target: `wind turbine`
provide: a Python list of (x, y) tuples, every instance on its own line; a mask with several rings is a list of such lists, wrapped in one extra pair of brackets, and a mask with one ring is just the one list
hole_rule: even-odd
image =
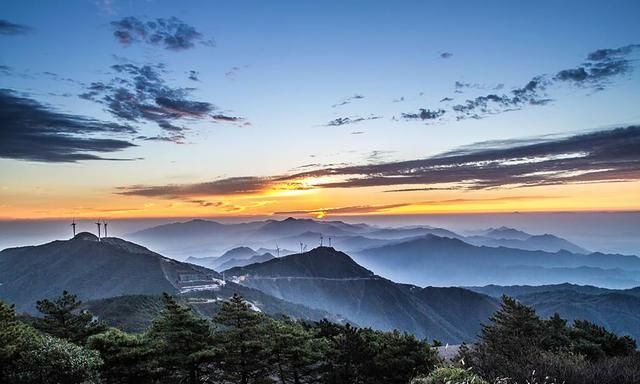
[(107, 232), (107, 227), (108, 223), (107, 222), (103, 220), (104, 230), (104, 236), (105, 238), (108, 237)]
[(75, 237), (76, 233), (76, 228), (75, 217), (72, 221), (72, 223), (70, 224), (72, 228), (73, 232), (73, 237)]
[(324, 246), (323, 245), (323, 237), (321, 234), (320, 239), (320, 247)]
[(98, 219), (98, 221), (94, 223), (97, 225), (98, 231), (98, 238), (100, 241), (101, 235), (101, 223)]
[(279, 259), (280, 255), (280, 249), (277, 242), (276, 243), (276, 250), (277, 256)]
[(328, 237), (329, 248), (330, 246), (331, 248), (331, 237)]

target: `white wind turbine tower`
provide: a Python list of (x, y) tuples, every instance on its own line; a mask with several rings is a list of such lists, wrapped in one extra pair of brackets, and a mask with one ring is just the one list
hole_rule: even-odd
[(276, 243), (276, 250), (277, 256), (279, 259), (280, 255), (280, 249), (277, 242)]
[(94, 223), (97, 225), (98, 231), (98, 238), (100, 241), (101, 237), (101, 223), (98, 219), (98, 221)]

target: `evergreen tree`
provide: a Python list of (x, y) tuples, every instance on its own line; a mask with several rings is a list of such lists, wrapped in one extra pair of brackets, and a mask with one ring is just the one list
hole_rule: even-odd
[(33, 328), (17, 320), (14, 308), (7, 305), (0, 301), (0, 383), (7, 384), (63, 384), (98, 383), (98, 369), (101, 364), (101, 360), (96, 352), (88, 350), (67, 341), (50, 336), (40, 334)]
[(88, 347), (99, 352), (104, 362), (101, 372), (101, 379), (106, 383), (125, 383), (129, 384), (144, 383), (150, 382), (156, 375), (158, 368), (155, 358), (155, 352), (148, 338), (144, 335), (132, 335), (115, 328), (112, 328), (107, 331), (100, 334), (91, 336), (86, 343)]
[(34, 326), (41, 331), (57, 337), (65, 339), (78, 344), (84, 344), (89, 336), (99, 333), (107, 329), (106, 323), (94, 319), (92, 314), (85, 310), (80, 310), (82, 302), (78, 300), (76, 295), (71, 294), (67, 291), (63, 291), (62, 295), (52, 301), (45, 299), (37, 302), (37, 309), (44, 315), (43, 318), (35, 320)]
[(323, 339), (316, 338), (300, 324), (288, 318), (279, 321), (273, 320), (267, 323), (266, 332), (268, 336), (270, 361), (275, 369), (280, 384), (299, 384), (316, 382), (319, 374), (319, 364), (328, 345)]
[(270, 378), (271, 368), (269, 361), (268, 341), (266, 337), (266, 317), (261, 313), (253, 310), (249, 304), (239, 295), (235, 294), (230, 300), (223, 302), (218, 312), (212, 320), (222, 328), (215, 335), (217, 375), (222, 382), (243, 384), (256, 383), (267, 383), (272, 382)]
[(568, 352), (571, 348), (571, 340), (569, 334), (569, 329), (567, 325), (567, 320), (563, 319), (557, 312), (552, 317), (544, 321), (544, 330), (541, 342), (541, 346), (545, 351), (556, 352)]
[(585, 356), (592, 361), (606, 357), (631, 355), (637, 348), (635, 340), (627, 336), (620, 337), (604, 328), (586, 320), (576, 320), (570, 330), (570, 336), (572, 343), (573, 350)]
[(362, 382), (362, 375), (361, 368), (367, 361), (373, 358), (375, 352), (366, 344), (362, 334), (363, 330), (347, 324), (343, 326), (338, 326), (328, 327), (327, 324), (321, 324), (322, 329), (321, 334), (326, 332), (328, 338), (330, 343), (330, 348), (325, 356), (325, 363), (323, 369), (323, 382), (332, 384), (345, 383), (345, 384)]
[(545, 328), (543, 323), (532, 308), (526, 306), (507, 296), (503, 296), (500, 309), (490, 317), (490, 324), (483, 325), (480, 337), (474, 348), (469, 354), (472, 361), (468, 363), (480, 372), (482, 376), (491, 379), (499, 377), (511, 377), (517, 382), (525, 382), (536, 368), (533, 364), (542, 350), (542, 339)]
[(147, 335), (155, 347), (160, 366), (165, 370), (163, 377), (170, 382), (187, 378), (189, 383), (193, 384), (197, 382), (200, 365), (204, 361), (211, 338), (211, 332), (208, 322), (194, 314), (191, 309), (180, 304), (172, 297), (164, 292), (163, 299), (165, 307), (160, 315), (151, 325)]
[(392, 384), (404, 384), (409, 382), (411, 378), (431, 372), (439, 361), (437, 353), (427, 342), (418, 340), (412, 335), (395, 330), (390, 332), (366, 330), (363, 334), (366, 343), (373, 352), (372, 358), (366, 360), (360, 370), (364, 382), (373, 382), (377, 381)]

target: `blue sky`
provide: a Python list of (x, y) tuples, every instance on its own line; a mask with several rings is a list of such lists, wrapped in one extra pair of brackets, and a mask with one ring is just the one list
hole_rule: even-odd
[[(111, 133), (97, 136), (125, 140), (137, 146), (113, 151), (100, 157), (137, 159), (125, 162), (101, 161), (58, 162), (0, 154), (0, 172), (5, 187), (22, 194), (42, 185), (55, 189), (58, 198), (73, 188), (102, 197), (129, 185), (191, 184), (241, 176), (270, 177), (293, 173), (298, 166), (338, 164), (353, 165), (425, 158), (465, 145), (488, 140), (508, 140), (549, 135), (567, 135), (639, 123), (640, 79), (636, 70), (640, 50), (635, 46), (623, 55), (630, 69), (595, 82), (554, 81), (559, 71), (583, 66), (588, 54), (600, 49), (616, 49), (640, 43), (640, 4), (636, 1), (587, 2), (583, 1), (509, 2), (402, 1), (390, 2), (352, 1), (199, 1), (86, 1), (54, 2), (6, 1), (1, 19), (30, 28), (26, 33), (0, 35), (0, 65), (7, 66), (2, 87), (58, 111), (131, 126), (138, 132), (125, 138)], [(125, 121), (107, 108), (102, 95), (89, 99), (79, 97), (93, 82), (107, 83), (120, 75), (111, 66), (125, 64), (155, 66), (167, 88), (188, 90), (184, 100), (210, 103), (215, 109), (203, 116), (172, 120), (186, 129), (175, 142), (141, 140), (166, 134), (154, 120)], [(119, 22), (129, 16), (143, 22), (174, 17), (199, 33), (191, 48), (176, 50), (142, 41), (124, 44), (113, 36)], [(478, 118), (461, 118), (451, 108), (480, 96), (509, 94), (538, 76), (549, 81), (542, 95), (535, 96), (540, 105), (530, 102), (504, 107)], [(424, 119), (407, 117), (422, 110), (433, 112), (444, 111), (442, 117)], [(243, 118), (234, 122), (211, 121), (210, 115)], [(196, 71), (198, 80), (189, 80), (189, 71)], [(328, 124), (362, 119), (355, 123)], [(16, 203), (23, 209), (31, 203)]]

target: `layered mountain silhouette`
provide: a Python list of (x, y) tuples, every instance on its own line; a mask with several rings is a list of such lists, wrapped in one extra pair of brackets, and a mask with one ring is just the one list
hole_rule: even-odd
[(136, 244), (116, 238), (104, 238), (99, 241), (97, 237), (89, 233), (80, 233), (71, 240), (55, 241), (43, 245), (6, 249), (0, 252), (0, 299), (8, 303), (15, 304), (19, 311), (34, 313), (37, 299), (57, 297), (64, 290), (75, 293), (83, 300), (94, 300), (129, 295), (158, 295), (165, 292), (180, 296), (186, 299), (193, 298), (204, 304), (230, 297), (234, 293), (240, 293), (259, 309), (269, 314), (287, 314), (293, 317), (319, 320), (323, 318), (337, 318), (330, 313), (287, 302), (256, 290), (224, 280), (220, 274), (212, 270), (195, 265), (176, 261), (165, 257)]
[[(355, 254), (356, 259), (332, 247), (318, 247), (307, 252), (282, 255), (278, 259), (266, 248), (235, 247), (210, 260), (225, 276), (209, 268), (168, 258), (137, 244), (117, 238), (99, 238), (89, 233), (81, 233), (69, 240), (55, 241), (42, 245), (7, 249), (0, 252), (0, 299), (16, 305), (19, 311), (34, 313), (36, 300), (54, 297), (67, 290), (77, 294), (95, 314), (113, 324), (132, 330), (143, 330), (160, 310), (159, 294), (169, 292), (204, 316), (209, 316), (216, 311), (220, 302), (235, 293), (243, 295), (255, 308), (273, 316), (285, 315), (312, 320), (327, 319), (387, 330), (395, 329), (451, 343), (474, 339), (481, 326), (497, 308), (499, 295), (507, 294), (533, 306), (545, 317), (556, 311), (570, 320), (584, 318), (606, 326), (621, 334), (640, 337), (640, 288), (616, 289), (564, 284), (541, 286), (477, 286), (466, 288), (435, 288), (438, 284), (481, 285), (483, 281), (497, 282), (513, 279), (520, 281), (554, 279), (570, 276), (579, 281), (600, 279), (610, 286), (630, 286), (639, 276), (640, 259), (634, 256), (531, 251), (502, 247), (475, 246), (465, 242), (461, 236), (443, 237), (432, 234), (415, 236), (416, 231), (441, 231), (431, 228), (382, 229), (368, 226), (329, 222), (336, 239), (345, 238), (341, 233), (355, 231), (349, 239), (372, 239), (373, 233), (385, 232), (382, 246), (365, 249)], [(326, 225), (312, 220), (292, 220), (230, 225), (200, 221), (177, 225), (189, 234), (192, 226), (209, 228), (192, 236), (208, 239), (210, 229), (234, 232), (239, 228), (251, 232), (286, 234), (300, 223), (306, 230)], [(160, 227), (168, 237), (176, 227)], [(391, 237), (402, 231), (410, 237), (395, 239)], [(405, 284), (393, 282), (390, 277), (415, 284)]]
[(517, 284), (528, 284), (532, 285), (560, 283), (568, 281), (580, 284), (587, 284), (615, 288), (626, 288), (640, 285), (640, 258), (635, 256), (613, 255), (599, 253), (579, 254), (563, 251), (555, 252), (533, 251), (502, 247), (475, 246), (459, 239), (427, 235), (416, 239), (364, 250), (353, 254), (360, 264), (392, 280), (420, 285), (458, 286), (496, 284), (508, 285)]
[(528, 250), (541, 250), (551, 252), (565, 250), (575, 253), (589, 253), (585, 249), (564, 239), (551, 235), (533, 235), (513, 228), (501, 227), (478, 232), (472, 236), (465, 236), (446, 229), (424, 225), (404, 227), (379, 227), (366, 224), (351, 224), (338, 221), (323, 221), (308, 219), (287, 218), (283, 220), (269, 220), (235, 224), (224, 224), (213, 221), (199, 219), (181, 223), (166, 224), (130, 234), (126, 238), (178, 259), (215, 257), (230, 249), (238, 247), (267, 248), (274, 256), (276, 245), (283, 249), (300, 250), (300, 243), (312, 248), (320, 244), (320, 237), (324, 237), (327, 246), (331, 237), (331, 245), (346, 252), (356, 252), (371, 248), (412, 240), (429, 234), (437, 236), (458, 239), (474, 245), (497, 247), (507, 247)]
[(492, 228), (484, 232), (480, 235), (464, 237), (464, 241), (474, 245), (481, 245), (493, 247), (504, 247), (528, 250), (540, 250), (550, 252), (556, 252), (564, 250), (574, 253), (585, 254), (591, 253), (589, 251), (565, 239), (550, 234), (536, 235), (532, 235), (526, 232), (502, 226), (504, 227)]
[(411, 285), (399, 284), (376, 275), (371, 271), (359, 265), (346, 254), (329, 247), (318, 247), (308, 252), (287, 256), (265, 262), (227, 270), (225, 274), (236, 282), (259, 290), (282, 299), (339, 314), (361, 325), (387, 330), (396, 329), (413, 333), (419, 337), (435, 338), (448, 342), (457, 342), (473, 339), (480, 328), (480, 323), (487, 320), (497, 307), (497, 300), (460, 288), (422, 288)]
[(578, 319), (586, 319), (622, 335), (629, 335), (636, 339), (640, 339), (640, 287), (630, 289), (618, 290), (564, 283), (563, 284), (536, 286), (502, 286), (492, 285), (481, 287), (468, 287), (468, 289), (493, 296), (499, 297), (504, 294), (516, 298), (520, 301), (535, 308), (540, 317), (546, 318), (558, 313), (570, 322)]

